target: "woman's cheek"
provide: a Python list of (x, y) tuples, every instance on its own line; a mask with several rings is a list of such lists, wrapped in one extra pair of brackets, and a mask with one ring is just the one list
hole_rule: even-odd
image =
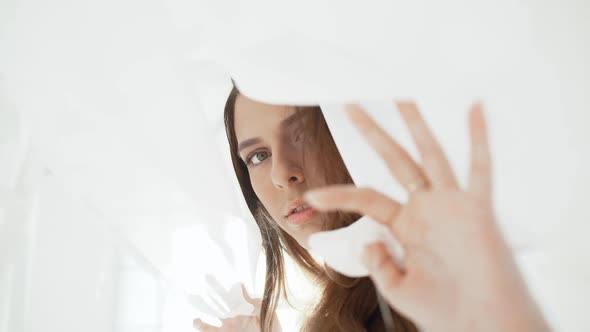
[(254, 172), (250, 172), (250, 180), (252, 188), (257, 197), (261, 200), (264, 205), (265, 203), (264, 201), (265, 193), (263, 189), (263, 185), (260, 180), (261, 180), (259, 175)]
[(274, 187), (270, 179), (270, 175), (264, 173), (264, 170), (260, 169), (254, 169), (250, 171), (250, 182), (255, 194), (273, 218), (276, 218), (276, 213), (275, 209), (277, 208), (276, 203), (272, 201), (273, 197), (277, 197), (274, 193)]

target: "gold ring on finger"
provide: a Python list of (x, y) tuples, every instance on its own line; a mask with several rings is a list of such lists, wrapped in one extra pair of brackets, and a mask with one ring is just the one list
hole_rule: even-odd
[(406, 186), (407, 190), (410, 194), (420, 190), (422, 190), (426, 188), (426, 181), (422, 178), (420, 178), (416, 180), (407, 184)]

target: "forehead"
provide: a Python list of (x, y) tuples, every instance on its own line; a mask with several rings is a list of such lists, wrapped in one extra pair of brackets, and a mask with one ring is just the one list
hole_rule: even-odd
[(236, 100), (235, 107), (234, 126), (236, 135), (238, 142), (249, 138), (260, 137), (273, 132), (279, 128), (282, 120), (286, 119), (295, 112), (295, 108), (292, 106), (266, 104), (252, 100), (240, 94)]

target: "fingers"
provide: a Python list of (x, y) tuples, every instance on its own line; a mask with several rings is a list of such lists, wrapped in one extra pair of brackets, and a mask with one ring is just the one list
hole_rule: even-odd
[(380, 223), (390, 227), (398, 215), (400, 210), (400, 204), (391, 199), (385, 195), (369, 188), (358, 188), (351, 185), (335, 185), (307, 192), (304, 196), (304, 200), (318, 210), (328, 211), (333, 210), (340, 210), (354, 212), (368, 216)]
[(248, 302), (252, 304), (256, 304), (257, 300), (251, 297), (248, 292), (244, 284), (240, 284), (241, 286), (242, 292), (245, 300)]
[(485, 200), (491, 199), (492, 191), (491, 157), (489, 148), (487, 128), (482, 108), (480, 104), (476, 104), (472, 106), (469, 115), (469, 122), (471, 142), (471, 164), (468, 185), (468, 191)]
[(429, 180), (432, 187), (439, 188), (458, 188), (457, 181), (448, 161), (440, 145), (434, 136), (421, 115), (415, 103), (411, 102), (398, 102), (396, 103), (401, 115), (409, 130), (411, 135), (415, 142), (421, 157), (422, 166)]
[(370, 273), (371, 278), (380, 292), (391, 304), (397, 290), (400, 286), (404, 277), (404, 272), (399, 269), (385, 247), (382, 243), (374, 243), (366, 246), (363, 256), (363, 260)]
[(347, 106), (347, 112), (351, 120), (355, 126), (368, 141), (373, 148), (385, 162), (390, 171), (400, 184), (407, 188), (408, 185), (414, 183), (419, 179), (427, 180), (422, 170), (405, 150), (395, 141), (357, 104), (351, 104)]

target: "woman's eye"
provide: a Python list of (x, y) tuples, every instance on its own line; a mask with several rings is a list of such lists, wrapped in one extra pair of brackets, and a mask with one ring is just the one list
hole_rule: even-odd
[(267, 158), (270, 156), (269, 152), (265, 151), (260, 151), (254, 153), (248, 157), (248, 163), (255, 165), (259, 164)]

